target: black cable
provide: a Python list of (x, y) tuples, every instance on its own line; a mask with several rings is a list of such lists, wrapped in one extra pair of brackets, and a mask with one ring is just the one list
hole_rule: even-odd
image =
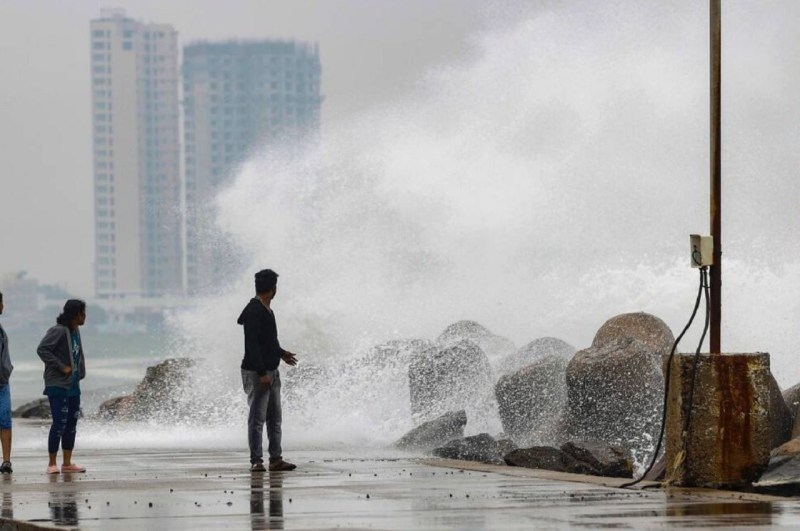
[(703, 288), (704, 296), (706, 304), (706, 315), (704, 327), (697, 349), (694, 356), (693, 362), (690, 391), (682, 435), (684, 443), (684, 459), (686, 459), (686, 440), (689, 430), (691, 415), (693, 407), (693, 402), (695, 387), (695, 381), (700, 352), (704, 340), (709, 327), (710, 315), (710, 311), (709, 288), (707, 276), (705, 269), (701, 269), (701, 284)]
[[(650, 464), (641, 476), (637, 479), (631, 482), (621, 485), (620, 488), (627, 488), (635, 485), (642, 481), (655, 465), (662, 444), (666, 422), (667, 406), (669, 387), (671, 377), (672, 361), (677, 347), (679, 343), (692, 324), (700, 304), (700, 301), (706, 286), (705, 277), (705, 267), (700, 269), (700, 283), (695, 304), (690, 318), (683, 330), (673, 344), (667, 363), (667, 372), (665, 378), (665, 383), (662, 414), (660, 433), (658, 439), (657, 445)], [(708, 311), (705, 319), (708, 321)]]

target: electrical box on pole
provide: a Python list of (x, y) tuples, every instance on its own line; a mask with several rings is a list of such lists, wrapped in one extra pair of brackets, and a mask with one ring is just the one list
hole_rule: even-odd
[(697, 268), (706, 267), (714, 265), (713, 255), (714, 245), (713, 236), (704, 236), (696, 234), (690, 234), (690, 248), (691, 268)]

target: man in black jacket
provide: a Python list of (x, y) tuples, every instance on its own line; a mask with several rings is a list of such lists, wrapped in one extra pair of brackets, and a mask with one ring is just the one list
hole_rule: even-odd
[(256, 297), (251, 299), (240, 315), (237, 323), (244, 326), (245, 351), (241, 369), (244, 390), (247, 394), (249, 407), (248, 424), (248, 440), (250, 451), (251, 471), (266, 471), (263, 461), (263, 425), (267, 423), (269, 471), (282, 471), (293, 470), (297, 466), (282, 459), (281, 436), (281, 427), (282, 415), (280, 396), (281, 383), (278, 368), (281, 360), (291, 366), (297, 365), (295, 354), (281, 348), (278, 338), (275, 317), (270, 305), (276, 293), (278, 274), (268, 268), (255, 274)]

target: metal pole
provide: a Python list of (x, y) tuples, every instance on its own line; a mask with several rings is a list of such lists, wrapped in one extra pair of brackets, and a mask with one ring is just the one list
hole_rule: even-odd
[(711, 234), (713, 238), (713, 264), (710, 268), (710, 351), (713, 354), (721, 354), (721, 281), (722, 269), (721, 258), (722, 254), (721, 241), (721, 89), (721, 0), (710, 0), (710, 161), (711, 186), (710, 203), (710, 212)]

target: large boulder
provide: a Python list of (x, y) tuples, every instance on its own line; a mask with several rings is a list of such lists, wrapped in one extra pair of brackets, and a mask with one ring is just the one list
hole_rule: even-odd
[(542, 337), (534, 340), (519, 349), (515, 352), (504, 358), (497, 366), (497, 373), (500, 375), (511, 373), (538, 361), (544, 358), (563, 358), (566, 364), (569, 360), (575, 354), (576, 350), (573, 346), (560, 339), (551, 337)]
[(50, 407), (48, 398), (41, 398), (27, 403), (13, 410), (12, 417), (16, 418), (51, 419), (51, 414)]
[(180, 392), (191, 368), (196, 364), (195, 360), (190, 358), (172, 358), (147, 368), (145, 376), (130, 396), (113, 398), (104, 402), (99, 409), (98, 415), (102, 418), (109, 420), (136, 421), (163, 418), (180, 418), (188, 405), (180, 400)]
[(797, 409), (800, 404), (800, 383), (799, 383), (783, 391), (782, 394), (784, 400), (787, 406), (794, 416)]
[(495, 386), (495, 395), (504, 432), (517, 444), (523, 446), (558, 444), (563, 438), (560, 421), (567, 402), (566, 369), (570, 358), (563, 353), (541, 356), (528, 365), (501, 377)]
[(633, 462), (630, 453), (621, 447), (607, 444), (597, 441), (570, 441), (561, 446), (561, 450), (577, 460), (588, 464), (602, 476), (607, 477), (615, 477), (630, 478), (633, 474)]
[(798, 419), (798, 412), (800, 409), (800, 382), (782, 392), (783, 398), (792, 416), (793, 422), (793, 427), (791, 433), (791, 437), (796, 437), (800, 436), (800, 422)]
[(599, 475), (598, 471), (593, 468), (589, 464), (581, 462), (557, 448), (542, 446), (536, 446), (528, 448), (520, 448), (508, 453), (504, 456), (504, 460), (507, 465), (512, 466), (553, 471), (592, 475)]
[(584, 440), (599, 440), (621, 446), (632, 453), (638, 461), (643, 461), (651, 450), (652, 440), (658, 436), (663, 408), (664, 381), (662, 367), (675, 339), (665, 323), (656, 317), (645, 313), (621, 314), (609, 320), (598, 330), (591, 347), (576, 353), (567, 366), (566, 375), (568, 399), (566, 419), (571, 439)]
[(503, 456), (506, 464), (512, 466), (608, 477), (632, 477), (633, 471), (632, 459), (624, 449), (598, 442), (581, 441), (565, 443), (560, 449), (546, 446), (539, 446), (517, 449)]
[(492, 373), (488, 358), (476, 344), (468, 340), (463, 340), (447, 347), (419, 352), (412, 356), (408, 372), (412, 416), (422, 421), (433, 419), (449, 411), (464, 409), (470, 418), (482, 418), (489, 414), (495, 405), (492, 396)]
[(787, 494), (796, 495), (800, 489), (800, 455), (796, 454), (777, 456), (771, 458), (767, 469), (753, 485), (758, 488), (781, 494)]
[(438, 337), (436, 342), (443, 346), (448, 346), (464, 340), (470, 340), (480, 347), (483, 352), (492, 360), (500, 360), (512, 354), (516, 351), (516, 347), (509, 339), (496, 335), (480, 324), (474, 321), (462, 320), (448, 326)]
[(504, 464), (503, 455), (503, 449), (493, 437), (487, 433), (482, 433), (477, 435), (451, 441), (442, 447), (436, 448), (432, 451), (433, 455), (444, 458), (474, 461), (491, 464)]
[(443, 446), (450, 441), (463, 438), (464, 434), (464, 428), (467, 422), (467, 416), (464, 410), (449, 412), (434, 420), (423, 423), (410, 431), (395, 443), (396, 447), (403, 449), (428, 451), (439, 446)]
[(653, 353), (653, 358), (662, 363), (662, 354), (668, 355), (674, 342), (674, 337), (670, 328), (660, 318), (644, 312), (621, 314), (606, 321), (596, 333), (592, 343), (593, 348), (613, 343), (621, 338), (630, 338), (635, 339), (650, 347)]
[(790, 409), (784, 399), (779, 386), (771, 373), (769, 377), (770, 405), (769, 415), (770, 421), (770, 448), (776, 448), (792, 438), (793, 415)]

